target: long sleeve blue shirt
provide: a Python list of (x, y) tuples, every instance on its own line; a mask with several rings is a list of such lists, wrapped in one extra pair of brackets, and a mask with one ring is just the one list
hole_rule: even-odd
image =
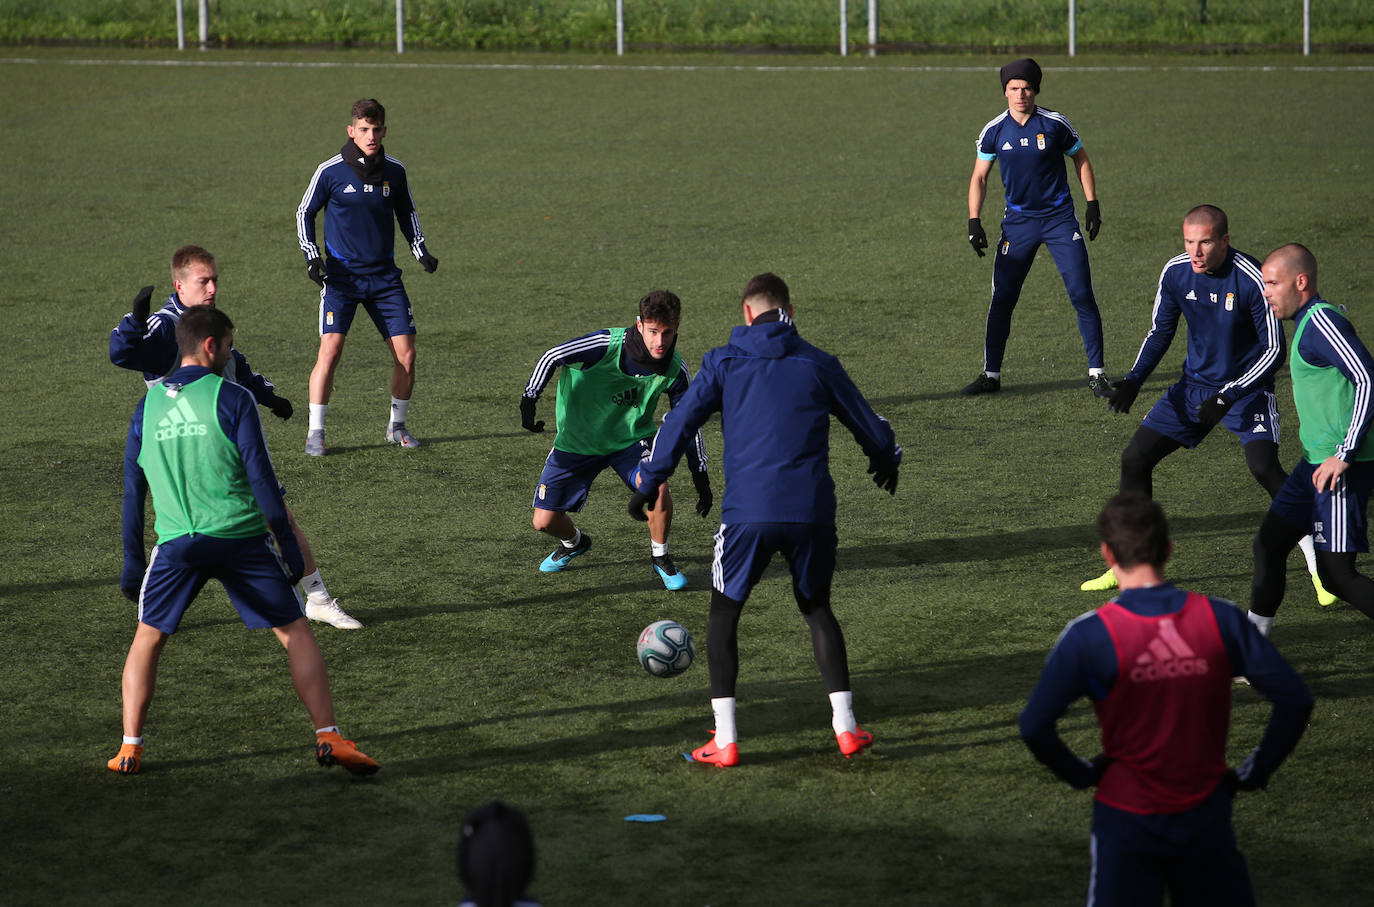
[(1143, 382), (1153, 372), (1171, 345), (1181, 315), (1187, 322), (1187, 352), (1182, 371), (1183, 379), (1192, 384), (1241, 397), (1255, 390), (1272, 387), (1276, 370), (1282, 365), (1285, 341), (1282, 327), (1264, 297), (1260, 263), (1247, 254), (1231, 248), (1224, 264), (1213, 273), (1194, 273), (1187, 253), (1172, 258), (1162, 270), (1152, 311), (1151, 326), (1138, 353), (1136, 361), (1126, 377)]
[(710, 350), (680, 403), (669, 411), (655, 439), (651, 457), (640, 465), (640, 474), (655, 484), (666, 479), (699, 428), (716, 412), (720, 412), (723, 440), (722, 464), (726, 482), (720, 513), (723, 523), (758, 522), (834, 523), (836, 508), (834, 485), (828, 469), (830, 421), (832, 415), (848, 428), (872, 462), (899, 464), (902, 453), (889, 424), (871, 408), (835, 357), (804, 341), (788, 319), (734, 328), (728, 345)]

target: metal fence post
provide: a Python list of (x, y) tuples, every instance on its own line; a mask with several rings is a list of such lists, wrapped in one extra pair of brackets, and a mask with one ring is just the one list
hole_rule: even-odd
[(840, 0), (840, 56), (847, 56), (848, 35), (847, 30), (847, 0)]
[(209, 17), (208, 0), (199, 0), (199, 46), (202, 51), (207, 49), (209, 40)]
[(396, 52), (400, 54), (404, 53), (404, 11), (403, 4), (404, 0), (396, 0)]
[(1068, 55), (1072, 57), (1076, 55), (1076, 5), (1075, 0), (1069, 0), (1068, 7)]
[(872, 57), (877, 55), (878, 26), (878, 0), (868, 0), (868, 44), (869, 46), (868, 55)]
[(177, 38), (178, 50), (185, 50), (185, 25), (184, 0), (176, 0), (176, 16)]

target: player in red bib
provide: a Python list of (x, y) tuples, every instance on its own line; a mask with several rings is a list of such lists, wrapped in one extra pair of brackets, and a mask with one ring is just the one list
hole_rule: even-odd
[[(1117, 578), (1121, 592), (1117, 598), (1069, 623), (1054, 647), (1019, 722), (1021, 736), (1036, 758), (1077, 789), (1097, 786), (1092, 823), (1089, 905), (1163, 905), (1166, 889), (1172, 905), (1253, 905), (1254, 897), (1243, 856), (1239, 852), (1231, 822), (1231, 800), (1237, 790), (1260, 789), (1298, 742), (1313, 707), (1312, 697), (1301, 678), (1234, 603), (1177, 588), (1163, 579), (1163, 565), (1173, 550), (1162, 508), (1143, 494), (1127, 493), (1111, 498), (1098, 519), (1102, 556)], [(1233, 676), (1243, 676), (1274, 705), (1263, 739), (1238, 768), (1228, 768), (1225, 759)], [(1102, 753), (1088, 761), (1073, 754), (1057, 734), (1056, 723), (1072, 703), (1084, 695), (1093, 701), (1101, 729)]]

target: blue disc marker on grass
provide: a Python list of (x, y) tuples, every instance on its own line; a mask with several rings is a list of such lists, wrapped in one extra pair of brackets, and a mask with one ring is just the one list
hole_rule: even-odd
[(630, 822), (637, 822), (650, 823), (666, 821), (667, 816), (660, 814), (633, 814), (625, 817), (625, 821)]

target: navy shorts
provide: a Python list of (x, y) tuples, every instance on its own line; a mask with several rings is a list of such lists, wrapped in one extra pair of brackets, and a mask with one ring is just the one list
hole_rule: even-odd
[(1367, 505), (1374, 486), (1374, 461), (1352, 463), (1337, 481), (1334, 489), (1318, 493), (1312, 480), (1316, 467), (1304, 458), (1296, 465), (1271, 503), (1270, 511), (1312, 535), (1315, 549), (1337, 553), (1364, 553), (1369, 551), (1367, 519)]
[(651, 439), (643, 439), (616, 453), (605, 455), (584, 455), (553, 449), (548, 456), (536, 489), (533, 502), (533, 508), (557, 512), (579, 512), (586, 503), (591, 485), (597, 476), (607, 468), (613, 469), (621, 478), (627, 488), (634, 492), (633, 475), (642, 460), (647, 459), (651, 452)]
[(304, 604), (296, 587), (290, 584), (287, 569), (270, 534), (242, 539), (229, 539), (189, 534), (154, 547), (140, 592), (138, 620), (168, 634), (175, 632), (185, 611), (210, 579), (220, 580), (245, 625), (250, 628), (282, 627), (304, 617)]
[(1091, 844), (1092, 869), (1087, 903), (1100, 907), (1160, 907), (1168, 890), (1172, 907), (1252, 907), (1255, 902), (1246, 862), (1238, 849), (1231, 821), (1231, 791), (1222, 784), (1196, 808), (1177, 814), (1138, 815), (1094, 802)]
[[(1195, 448), (1212, 429), (1198, 422), (1198, 409), (1218, 391), (1184, 382), (1178, 382), (1171, 386), (1163, 397), (1157, 401), (1142, 421), (1142, 425), (1179, 442), (1186, 448)], [(1262, 388), (1236, 400), (1219, 423), (1245, 444), (1255, 441), (1279, 442), (1279, 419), (1276, 398), (1272, 388)]]
[(362, 305), (384, 338), (403, 335), (414, 335), (416, 331), (411, 306), (402, 281), (400, 268), (396, 267), (378, 274), (357, 275), (348, 272), (331, 260), (327, 265), (326, 284), (321, 293), (319, 320), (319, 334), (336, 333), (347, 334), (355, 315), (357, 306)]
[(714, 589), (739, 602), (745, 602), (774, 554), (781, 553), (787, 561), (794, 582), (803, 597), (812, 598), (831, 585), (836, 564), (837, 534), (834, 524), (761, 522), (757, 523), (721, 524), (716, 534), (712, 571), (712, 585)]

